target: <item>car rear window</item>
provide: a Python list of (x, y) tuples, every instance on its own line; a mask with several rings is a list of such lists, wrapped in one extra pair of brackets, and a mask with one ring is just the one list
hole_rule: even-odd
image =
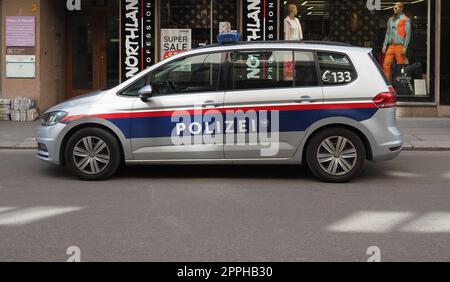
[(384, 74), (384, 73), (380, 65), (373, 54), (373, 52), (371, 52), (370, 51), (369, 56), (375, 65), (381, 76), (386, 84), (386, 85), (390, 85), (390, 83), (389, 82)]
[(335, 53), (321, 52), (317, 52), (318, 60), (321, 73), (320, 75), (322, 82), (324, 86), (331, 85), (342, 85), (347, 84), (352, 82), (357, 79), (357, 74), (349, 58), (345, 54)]

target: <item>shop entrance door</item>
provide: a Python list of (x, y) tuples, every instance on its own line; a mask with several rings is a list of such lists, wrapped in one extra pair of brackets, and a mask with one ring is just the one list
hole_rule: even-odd
[(119, 83), (119, 27), (118, 10), (100, 11), (90, 11), (69, 15), (67, 24), (66, 67), (66, 97), (67, 99), (91, 92), (97, 90), (112, 87)]

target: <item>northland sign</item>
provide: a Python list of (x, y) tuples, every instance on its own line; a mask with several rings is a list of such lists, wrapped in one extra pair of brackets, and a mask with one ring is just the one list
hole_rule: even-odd
[(146, 69), (154, 64), (155, 50), (155, 0), (123, 0), (121, 3), (121, 58), (121, 65), (122, 81), (126, 80), (134, 76), (142, 70)]
[(245, 41), (268, 40), (277, 40), (277, 18), (278, 2), (280, 1), (274, 0), (244, 0), (243, 23), (243, 35)]

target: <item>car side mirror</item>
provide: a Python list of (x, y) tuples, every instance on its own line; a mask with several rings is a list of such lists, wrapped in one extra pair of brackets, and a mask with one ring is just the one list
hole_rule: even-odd
[(138, 91), (138, 94), (140, 98), (143, 102), (147, 102), (152, 96), (152, 87), (149, 85), (147, 85)]

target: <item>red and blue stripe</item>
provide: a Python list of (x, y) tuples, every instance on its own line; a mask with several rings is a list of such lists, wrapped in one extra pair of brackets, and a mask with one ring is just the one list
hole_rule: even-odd
[[(262, 111), (279, 111), (279, 132), (286, 132), (304, 131), (314, 123), (322, 119), (334, 117), (344, 117), (352, 119), (359, 122), (369, 119), (378, 111), (378, 107), (372, 102), (364, 102), (360, 103), (343, 103), (321, 104), (276, 105), (222, 108), (214, 108), (214, 113), (220, 112), (225, 120), (227, 112), (246, 111), (254, 111), (258, 113)], [(172, 110), (150, 111), (122, 113), (106, 113), (79, 115), (69, 115), (61, 121), (67, 123), (84, 118), (98, 118), (107, 120), (114, 124), (122, 131), (126, 138), (144, 138), (171, 137), (174, 128), (177, 122), (172, 121), (173, 117), (191, 115), (192, 121), (196, 115), (207, 115), (212, 109), (189, 109), (185, 110)]]

